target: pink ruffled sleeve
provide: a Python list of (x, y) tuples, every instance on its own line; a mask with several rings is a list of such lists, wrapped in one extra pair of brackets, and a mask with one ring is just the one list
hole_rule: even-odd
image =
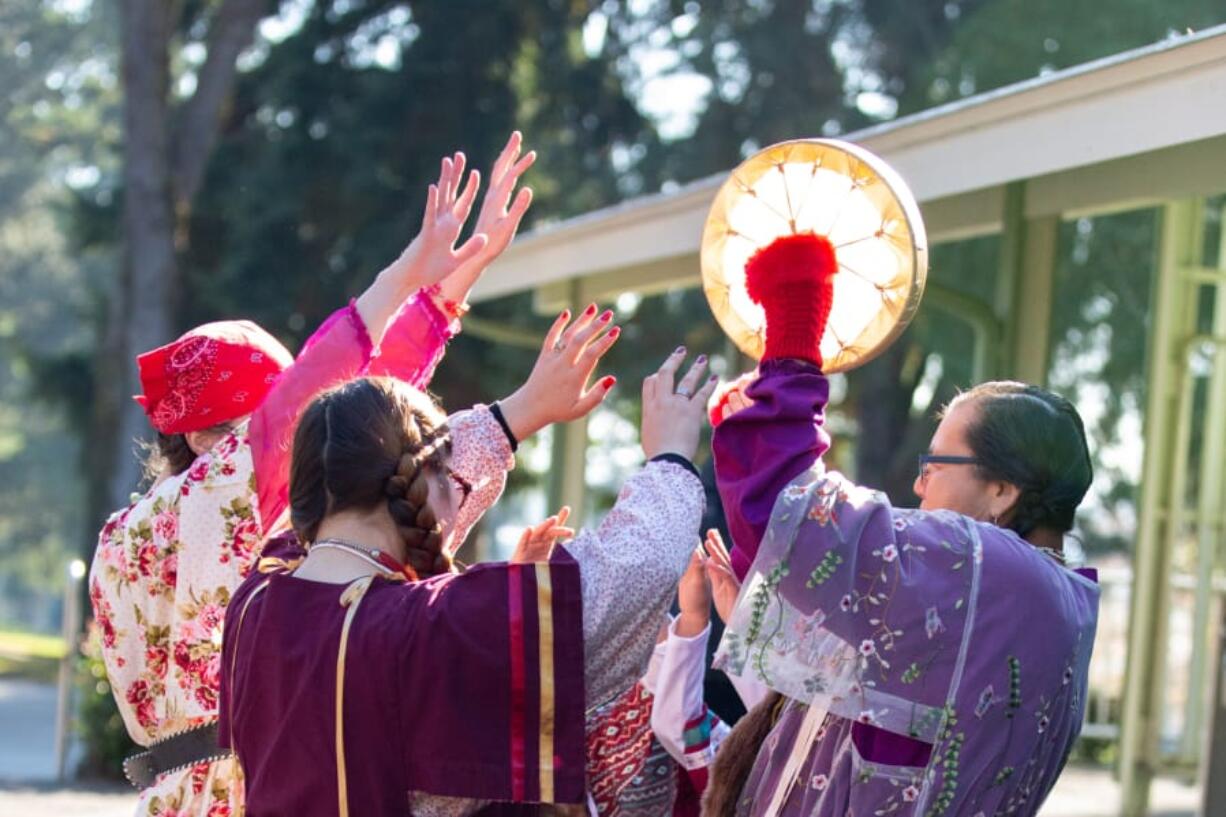
[(368, 373), (372, 375), (396, 377), (418, 388), (423, 388), (428, 385), (444, 353), (446, 344), (458, 331), (458, 321), (449, 322), (429, 295), (420, 291), (407, 300), (396, 315), (370, 361)]
[(261, 529), (265, 533), (271, 532), (288, 505), (289, 462), (296, 423), (301, 413), (317, 393), (363, 373), (370, 362), (372, 350), (370, 337), (352, 301), (348, 306), (332, 314), (308, 340), (292, 365), (283, 372), (263, 402), (251, 416), (249, 438), (252, 454)]

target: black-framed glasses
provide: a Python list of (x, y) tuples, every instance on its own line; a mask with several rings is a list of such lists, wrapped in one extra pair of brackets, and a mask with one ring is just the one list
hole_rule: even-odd
[(948, 464), (977, 465), (981, 463), (977, 457), (958, 455), (939, 455), (928, 453), (923, 453), (918, 456), (918, 476), (921, 483), (926, 481), (928, 474), (927, 466), (931, 464)]

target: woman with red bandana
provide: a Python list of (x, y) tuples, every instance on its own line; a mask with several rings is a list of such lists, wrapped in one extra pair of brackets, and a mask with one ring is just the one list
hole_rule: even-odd
[(421, 232), (357, 299), (328, 318), (306, 343), (296, 359), (266, 331), (246, 320), (209, 323), (137, 359), (143, 393), (137, 399), (159, 435), (157, 481), (146, 493), (110, 517), (101, 532), (90, 578), (90, 594), (111, 686), (131, 737), (149, 749), (124, 763), (129, 778), (141, 791), (137, 814), (222, 816), (241, 812), (243, 783), (237, 764), (217, 747), (216, 730), (222, 625), (231, 594), (254, 565), (262, 539), (277, 528), (286, 511), (289, 449), (300, 410), (320, 391), (362, 374), (390, 375), (424, 388), (459, 322), (469, 290), (492, 260), (509, 244), (532, 198), (527, 187), (511, 198), (520, 176), (535, 160), (534, 152), (520, 157), (521, 137), (515, 132), (494, 165), (491, 182), (471, 239), (455, 246), (475, 199), (480, 176), (473, 170), (465, 183), (463, 153), (443, 159), (439, 180), (430, 187)]

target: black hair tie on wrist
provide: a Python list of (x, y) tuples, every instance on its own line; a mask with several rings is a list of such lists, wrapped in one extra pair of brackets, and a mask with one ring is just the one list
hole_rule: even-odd
[(501, 427), (509, 443), (512, 452), (517, 451), (519, 442), (513, 433), (497, 401), (489, 406), (489, 410)]
[(649, 462), (671, 462), (684, 468), (701, 480), (700, 475), (696, 467), (691, 460), (681, 455), (670, 452), (666, 452), (651, 458)]

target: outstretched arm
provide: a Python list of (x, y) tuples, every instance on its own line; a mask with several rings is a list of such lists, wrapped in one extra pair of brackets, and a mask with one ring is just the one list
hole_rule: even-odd
[(377, 275), (376, 280), (351, 305), (336, 312), (309, 339), (293, 365), (286, 369), (251, 418), (249, 440), (252, 452), (261, 528), (267, 533), (274, 528), (288, 504), (288, 464), (293, 435), (301, 410), (317, 393), (362, 373), (370, 362), (372, 351), (382, 340), (387, 323), (410, 294), (441, 281), (485, 247), (486, 238), (478, 233), (456, 250), (455, 245), (475, 197), (478, 180), (474, 171), (462, 193), (457, 193), (463, 170), (463, 154), (443, 160), (439, 182), (430, 186), (422, 229), (398, 259)]
[(734, 545), (732, 564), (739, 578), (744, 578), (756, 554), (778, 494), (792, 479), (815, 464), (830, 445), (823, 427), (829, 385), (822, 373), (821, 343), (832, 305), (833, 279), (838, 267), (834, 248), (826, 238), (809, 233), (781, 237), (751, 257), (745, 266), (746, 288), (751, 299), (762, 306), (766, 317), (765, 351), (758, 376), (743, 392), (749, 406), (726, 416), (735, 406), (723, 400), (713, 413), (718, 424), (713, 441), (717, 482)]
[(830, 440), (824, 429), (824, 411), (829, 392), (828, 380), (813, 363), (795, 360), (770, 360), (763, 363), (757, 376), (744, 391), (748, 406), (719, 418), (712, 439), (717, 485), (734, 545), (730, 559), (738, 578), (744, 578), (754, 558), (779, 493), (797, 476), (812, 467), (829, 448)]
[(522, 175), (534, 162), (536, 154), (532, 151), (520, 158), (522, 138), (519, 132), (514, 132), (494, 165), (488, 187), (473, 233), (488, 237), (485, 245), (438, 284), (415, 293), (395, 315), (371, 361), (369, 374), (394, 376), (420, 388), (428, 385), (451, 337), (459, 331), (459, 320), (467, 310), (466, 301), (472, 288), (492, 262), (509, 246), (532, 199), (531, 188), (521, 188), (512, 201), (512, 195)]

